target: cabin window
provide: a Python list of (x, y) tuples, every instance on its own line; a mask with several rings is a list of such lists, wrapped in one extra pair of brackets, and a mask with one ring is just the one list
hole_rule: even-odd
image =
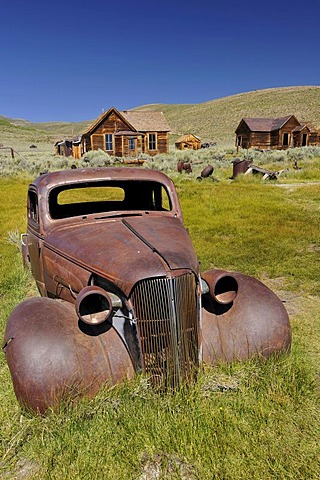
[(157, 146), (156, 145), (156, 134), (154, 133), (150, 133), (148, 136), (148, 149), (151, 150), (156, 150)]
[(105, 137), (105, 142), (106, 150), (109, 151), (113, 151), (113, 135), (111, 134), (106, 134)]
[(283, 134), (283, 146), (289, 146), (290, 134), (286, 132), (284, 133)]
[(29, 191), (28, 196), (28, 218), (33, 221), (37, 223), (39, 223), (38, 203), (38, 198), (36, 192), (32, 191)]
[(135, 148), (135, 139), (133, 138), (129, 138), (129, 148), (130, 150), (134, 150)]

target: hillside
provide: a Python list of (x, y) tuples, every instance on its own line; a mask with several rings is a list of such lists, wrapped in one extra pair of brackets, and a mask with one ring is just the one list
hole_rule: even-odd
[[(136, 110), (150, 110), (163, 111), (171, 127), (171, 137), (172, 143), (177, 135), (191, 132), (201, 137), (203, 141), (214, 141), (221, 145), (232, 145), (234, 141), (234, 132), (242, 117), (277, 117), (293, 114), (301, 121), (311, 122), (316, 127), (320, 127), (320, 86), (304, 86), (300, 87), (289, 87), (258, 90), (226, 97), (199, 104), (154, 104), (137, 107)], [(36, 134), (42, 139), (49, 137), (52, 141), (60, 138), (64, 138), (79, 134), (90, 124), (92, 120), (74, 123), (59, 122), (32, 123), (25, 120), (0, 117), (0, 143), (8, 142), (7, 138), (23, 137), (33, 138)]]
[(203, 141), (212, 140), (220, 144), (234, 144), (234, 133), (242, 117), (279, 117), (294, 114), (299, 121), (309, 121), (319, 128), (320, 124), (320, 86), (305, 86), (303, 87), (292, 87), (260, 90), (231, 96), (199, 104), (187, 105), (173, 105), (157, 104), (138, 108), (140, 109), (159, 110), (163, 111), (172, 129), (172, 134), (182, 134), (191, 132), (201, 137)]

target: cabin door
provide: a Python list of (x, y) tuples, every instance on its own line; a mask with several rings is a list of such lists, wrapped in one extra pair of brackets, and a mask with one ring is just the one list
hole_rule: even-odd
[(303, 134), (302, 137), (302, 142), (301, 146), (307, 146), (307, 136), (308, 138), (307, 134)]
[(130, 157), (134, 157), (137, 156), (137, 138), (130, 138), (129, 136), (128, 140), (129, 154)]

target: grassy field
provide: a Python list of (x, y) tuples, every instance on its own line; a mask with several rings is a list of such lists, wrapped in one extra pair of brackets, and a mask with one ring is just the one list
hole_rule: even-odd
[[(293, 340), (291, 354), (265, 361), (258, 359), (241, 364), (204, 368), (196, 385), (172, 395), (154, 393), (145, 378), (138, 378), (132, 383), (105, 389), (93, 400), (83, 400), (74, 405), (62, 405), (61, 411), (38, 417), (22, 410), (15, 399), (4, 354), (0, 360), (0, 479), (104, 479), (143, 480), (166, 479), (200, 480), (225, 479), (247, 480), (320, 479), (320, 405), (319, 401), (320, 327), (320, 288), (319, 191), (320, 168), (319, 159), (301, 162), (302, 169), (275, 183), (262, 183), (260, 179), (246, 176), (231, 182), (229, 159), (215, 174), (219, 180), (206, 179), (199, 183), (194, 176), (180, 176), (171, 172), (177, 186), (186, 224), (201, 262), (202, 271), (214, 267), (236, 270), (256, 276), (273, 289), (285, 303), (291, 319)], [(30, 177), (0, 178), (1, 196), (3, 203), (0, 215), (1, 268), (0, 277), (0, 336), (3, 337), (6, 320), (15, 305), (28, 296), (36, 294), (30, 274), (23, 272), (19, 252), (15, 244), (19, 234), (25, 230), (26, 191)]]

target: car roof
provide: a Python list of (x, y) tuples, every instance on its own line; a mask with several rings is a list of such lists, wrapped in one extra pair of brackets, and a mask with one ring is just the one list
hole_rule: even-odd
[(102, 167), (100, 168), (84, 168), (65, 170), (47, 173), (41, 175), (34, 180), (30, 185), (36, 187), (38, 191), (44, 194), (53, 187), (86, 182), (103, 181), (124, 181), (128, 180), (139, 181), (155, 181), (160, 183), (169, 188), (172, 188), (173, 184), (169, 177), (161, 172), (155, 170), (130, 167)]

